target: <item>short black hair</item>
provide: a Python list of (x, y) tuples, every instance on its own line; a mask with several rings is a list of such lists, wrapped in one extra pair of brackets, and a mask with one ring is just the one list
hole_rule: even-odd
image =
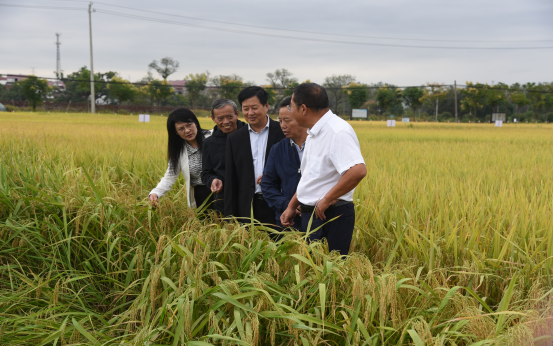
[(290, 96), (282, 100), (279, 106), (280, 108), (289, 106), (290, 104), (291, 106), (291, 101), (292, 97)]
[(269, 94), (266, 90), (258, 86), (251, 86), (244, 88), (238, 95), (238, 100), (240, 104), (241, 107), (243, 102), (244, 101), (255, 96), (257, 97), (262, 105), (264, 105), (268, 103)]
[(315, 111), (321, 110), (325, 109), (329, 107), (329, 100), (325, 88), (315, 83), (302, 83), (293, 90), (293, 97), (294, 103), (298, 106), (302, 104), (311, 109)]

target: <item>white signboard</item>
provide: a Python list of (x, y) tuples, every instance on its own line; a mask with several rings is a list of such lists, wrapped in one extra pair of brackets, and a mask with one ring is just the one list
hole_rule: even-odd
[(150, 115), (148, 114), (139, 114), (139, 122), (150, 122)]
[(503, 121), (499, 120), (496, 120), (495, 122), (495, 126), (498, 127), (502, 127)]
[(506, 113), (492, 113), (492, 121), (506, 121)]
[(402, 122), (409, 123), (410, 122), (410, 118), (402, 118)]
[(366, 109), (352, 109), (352, 118), (365, 118), (365, 120), (368, 116), (368, 110)]
[(387, 120), (387, 126), (390, 127), (395, 127), (395, 125), (396, 121), (394, 120)]

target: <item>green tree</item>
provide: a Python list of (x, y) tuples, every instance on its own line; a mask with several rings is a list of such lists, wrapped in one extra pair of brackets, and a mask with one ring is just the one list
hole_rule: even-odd
[(378, 105), (383, 111), (383, 115), (386, 119), (386, 115), (389, 109), (401, 103), (401, 91), (393, 87), (389, 87), (388, 85), (383, 85), (385, 86), (380, 87), (376, 93), (376, 101)]
[(21, 90), (23, 94), (31, 106), (33, 111), (35, 111), (37, 105), (43, 101), (45, 95), (50, 89), (46, 80), (38, 78), (32, 75), (26, 79), (20, 82), (21, 86)]
[(538, 110), (543, 104), (543, 98), (542, 100), (543, 92), (542, 94), (543, 89), (541, 84), (531, 83), (530, 82), (523, 85), (524, 90), (525, 88), (527, 98), (532, 106), (534, 116), (534, 120), (537, 120), (537, 114)]
[(193, 108), (194, 108), (199, 97), (201, 92), (206, 89), (207, 81), (208, 83), (209, 74), (207, 71), (203, 73), (190, 74), (185, 78), (186, 82), (185, 88), (187, 89), (188, 95)]
[(293, 92), (293, 91), (300, 83), (296, 81), (292, 82), (285, 87), (283, 95), (285, 97), (292, 96)]
[(512, 103), (516, 105), (516, 114), (518, 118), (519, 110), (520, 108), (530, 103), (530, 102), (526, 96), (523, 92), (518, 91), (511, 94), (510, 98)]
[(26, 99), (24, 94), (23, 94), (20, 82), (17, 82), (13, 84), (8, 88), (3, 85), (1, 86), (3, 90), (0, 95), (0, 100), (11, 101), (25, 101)]
[(369, 99), (369, 94), (368, 90), (364, 84), (359, 84), (351, 81), (347, 87), (343, 88), (343, 92), (347, 95), (348, 101), (352, 109), (357, 109), (361, 107)]
[(274, 92), (276, 93), (274, 103), (273, 103), (276, 107), (285, 97), (293, 95), (293, 89), (299, 85), (297, 78), (293, 77), (293, 73), (283, 67), (282, 69), (276, 69), (275, 72), (270, 72), (266, 74), (266, 79), (271, 85)]
[(168, 76), (174, 73), (178, 70), (179, 66), (179, 62), (171, 57), (166, 57), (161, 59), (159, 63), (154, 59), (148, 66), (149, 68), (153, 69), (159, 73), (164, 80), (166, 80)]
[(244, 85), (243, 78), (235, 74), (226, 76), (222, 75), (213, 77), (212, 80), (212, 84), (218, 87), (221, 97), (235, 101), (237, 100), (237, 97)]
[(544, 96), (543, 101), (544, 106), (546, 109), (546, 114), (545, 121), (547, 124), (548, 120), (549, 112), (551, 112), (553, 109), (553, 96), (552, 94), (548, 94)]
[(349, 75), (333, 75), (325, 78), (323, 85), (326, 89), (329, 95), (331, 103), (331, 107), (334, 113), (338, 114), (338, 109), (341, 104), (343, 110), (345, 107), (345, 100), (343, 90), (343, 88), (347, 86), (351, 83), (357, 82), (355, 76)]
[(297, 84), (297, 79), (293, 77), (293, 73), (283, 68), (281, 69), (276, 69), (274, 73), (270, 72), (266, 74), (267, 80), (275, 88), (283, 87), (285, 88), (289, 85), (296, 82)]
[(468, 82), (467, 80), (465, 88), (460, 90), (461, 94), (465, 97), (461, 101), (461, 109), (470, 111), (470, 112), (474, 111), (474, 116), (477, 117), (477, 109), (482, 108), (485, 100), (486, 94), (486, 88), (484, 84), (478, 83)]
[(435, 118), (438, 122), (438, 116), (439, 100), (444, 100), (447, 96), (447, 90), (443, 83), (430, 83), (426, 82), (427, 86), (424, 90), (424, 94), (422, 98), (422, 103), (426, 102), (432, 106), (435, 110)]
[(174, 93), (174, 88), (165, 80), (159, 80), (155, 79), (148, 83), (147, 90), (148, 93), (151, 97), (156, 102), (158, 107), (160, 107), (163, 100), (170, 96)]
[(506, 99), (507, 99), (505, 91), (501, 89), (506, 89), (509, 87), (503, 83), (498, 83), (497, 85), (491, 86), (487, 88), (485, 99), (485, 103), (494, 109), (495, 107), (495, 112), (499, 114), (499, 106), (506, 103)]
[[(78, 70), (68, 75), (62, 80), (66, 86), (66, 91), (61, 94), (56, 100), (58, 102), (84, 102), (90, 97), (90, 72), (85, 66)], [(95, 89), (95, 99), (104, 98), (109, 97), (108, 82), (117, 75), (117, 72), (110, 71), (103, 73), (94, 73)]]
[(268, 101), (269, 105), (276, 105), (276, 102), (278, 94), (274, 89), (272, 86), (265, 86), (264, 88), (267, 92), (269, 94)]
[(120, 77), (114, 76), (111, 80), (107, 87), (108, 87), (110, 97), (116, 99), (119, 104), (125, 102), (134, 100), (138, 92), (137, 88), (133, 85), (128, 83), (130, 82)]
[(409, 107), (413, 110), (414, 120), (416, 120), (416, 110), (422, 106), (422, 99), (424, 95), (424, 89), (421, 87), (408, 87), (403, 90), (402, 94), (402, 98), (405, 105)]

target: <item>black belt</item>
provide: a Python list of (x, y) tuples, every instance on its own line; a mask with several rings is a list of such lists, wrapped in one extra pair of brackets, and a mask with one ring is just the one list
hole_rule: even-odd
[(264, 200), (262, 193), (257, 193), (256, 195), (255, 193), (253, 199)]
[[(343, 206), (354, 202), (342, 200), (338, 200), (335, 204), (331, 205), (326, 209), (328, 210), (337, 207)], [(316, 207), (314, 206), (304, 205), (300, 203), (300, 209), (302, 212), (311, 213), (315, 210)]]

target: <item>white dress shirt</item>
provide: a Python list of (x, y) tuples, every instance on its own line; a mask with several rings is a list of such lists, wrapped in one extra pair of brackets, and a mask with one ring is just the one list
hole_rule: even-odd
[(267, 114), (267, 124), (258, 134), (255, 130), (254, 131), (248, 123), (248, 127), (253, 161), (255, 180), (255, 193), (262, 193), (261, 186), (257, 182), (258, 177), (263, 174), (265, 159), (269, 130), (269, 124), (270, 122)]
[[(329, 110), (313, 127), (307, 130), (308, 135), (301, 165), (302, 176), (297, 188), (297, 197), (300, 202), (305, 205), (313, 206), (334, 187), (345, 172), (355, 165), (365, 163), (362, 156), (358, 139), (351, 125), (333, 113)], [(347, 201), (353, 201), (353, 190), (338, 198)]]

